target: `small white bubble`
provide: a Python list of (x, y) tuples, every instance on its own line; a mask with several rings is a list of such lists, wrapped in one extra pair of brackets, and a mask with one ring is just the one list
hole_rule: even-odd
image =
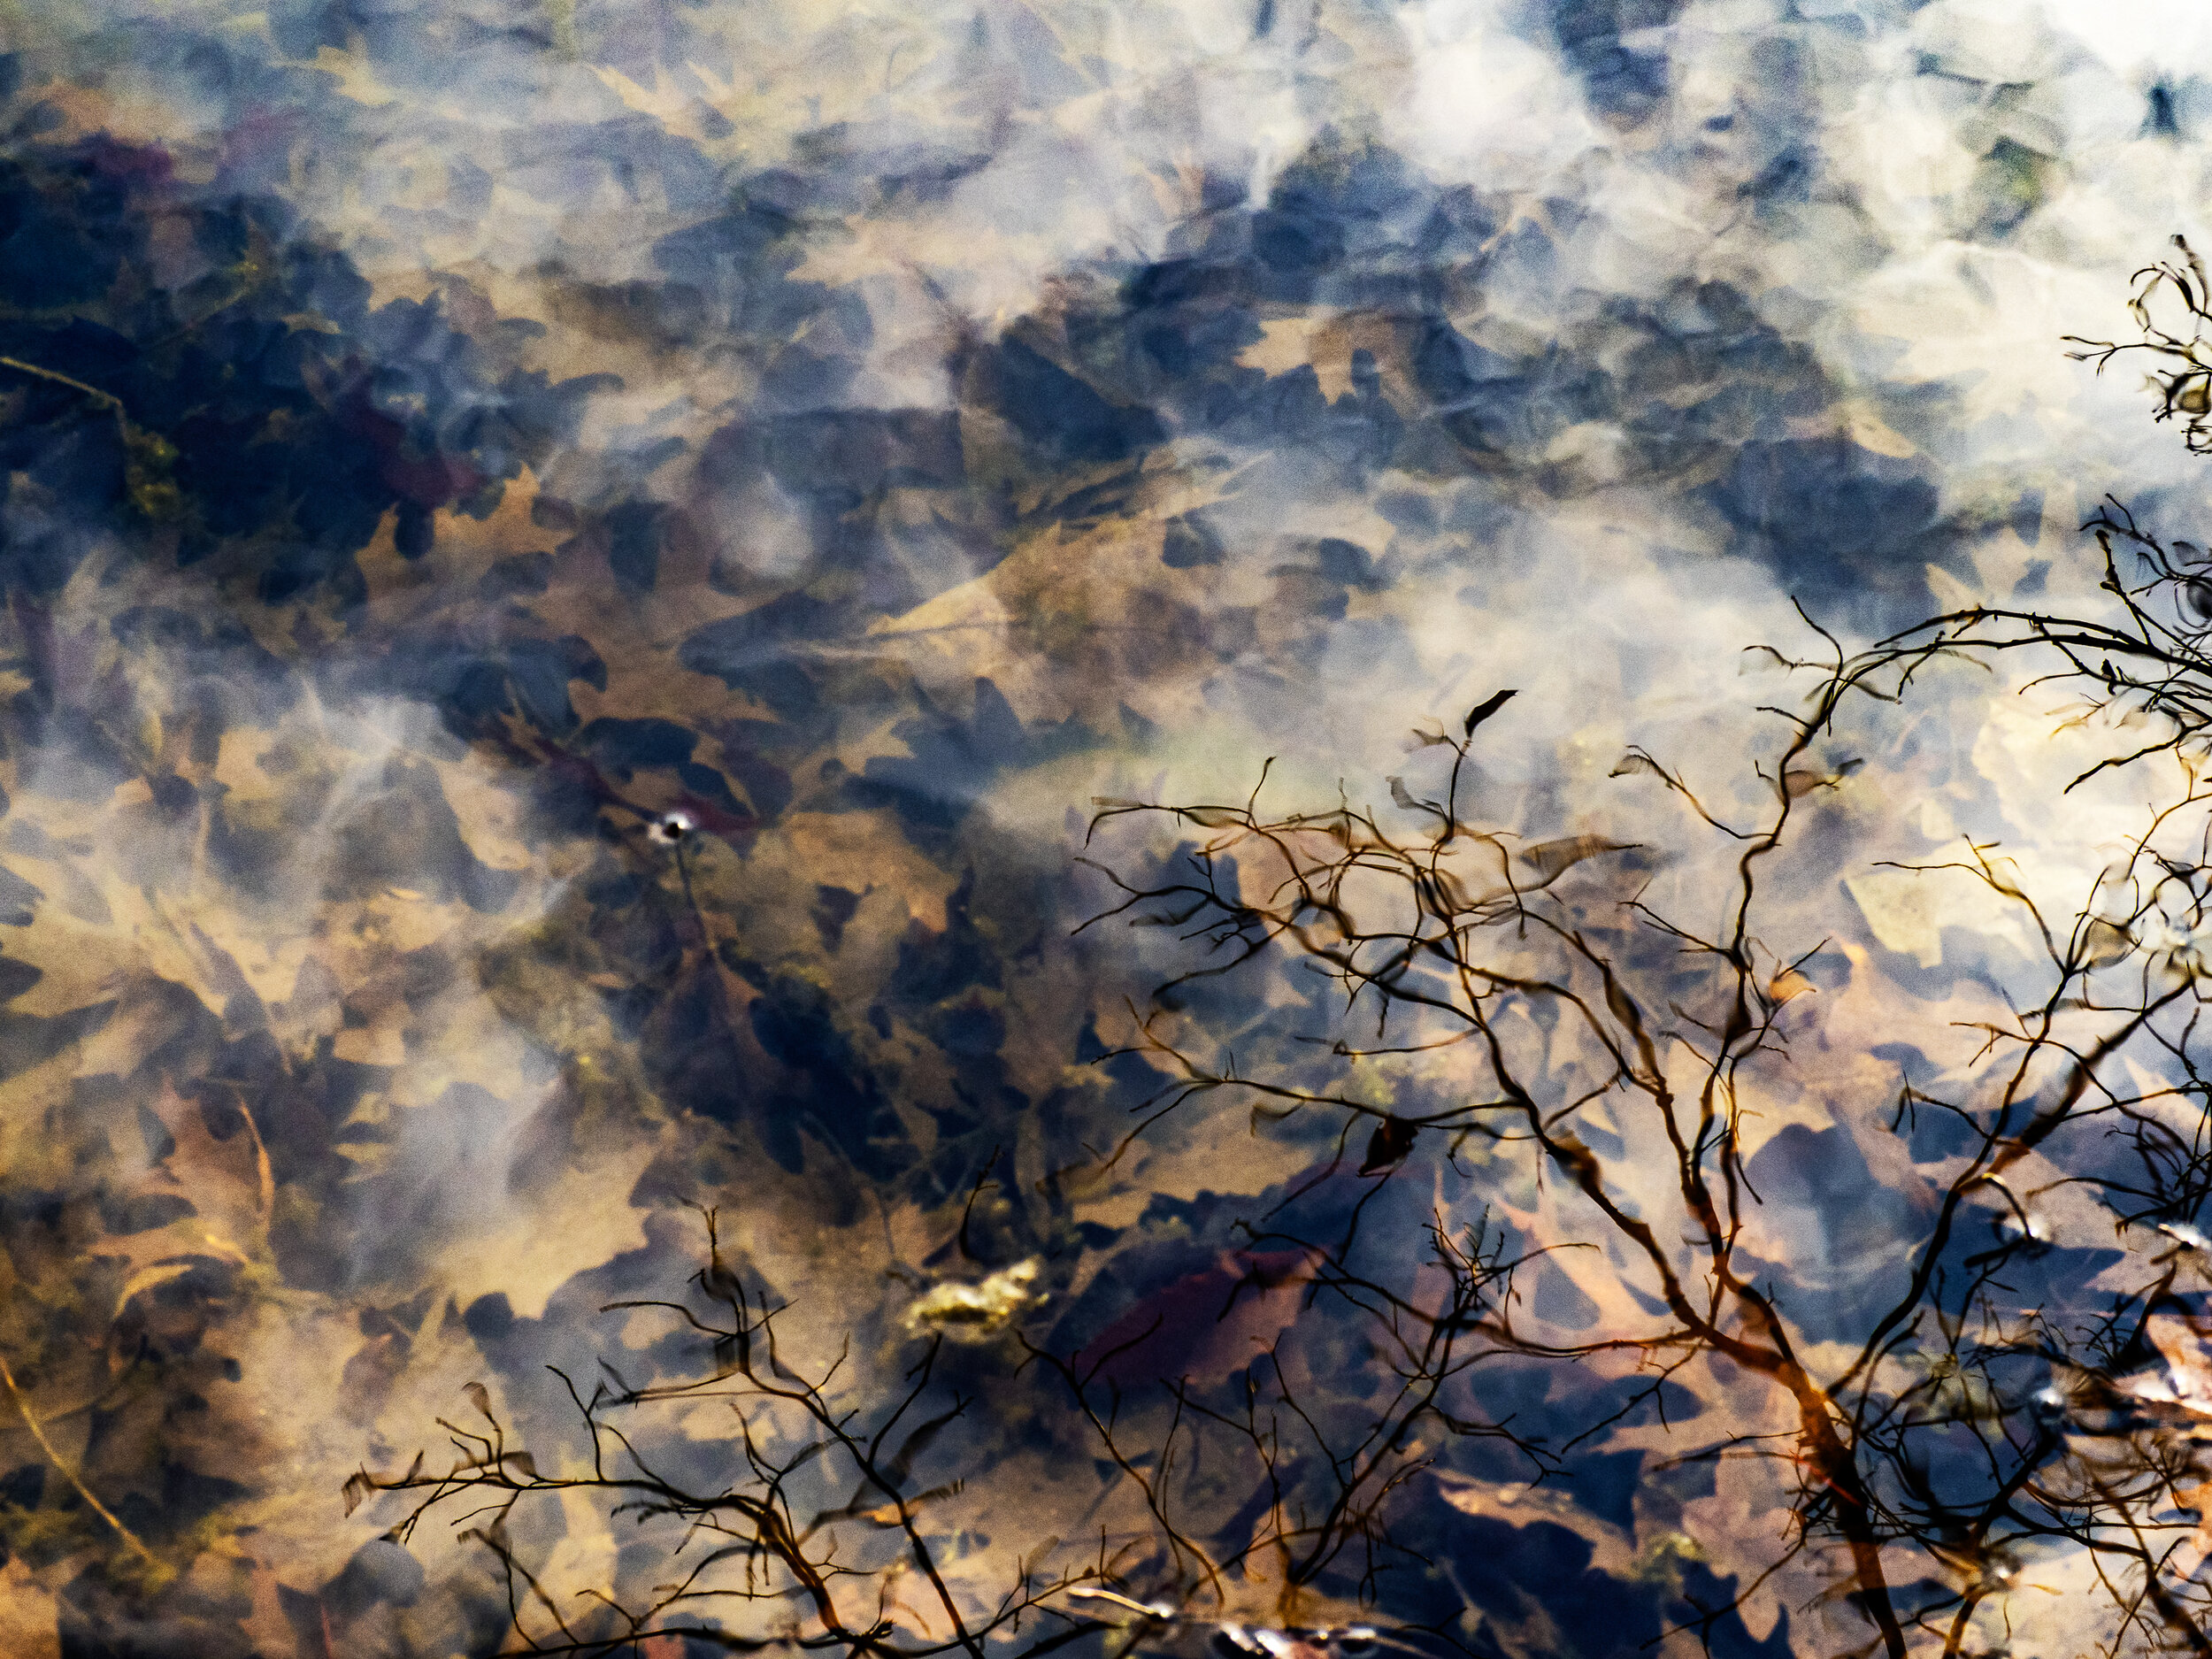
[(2171, 1238), (2185, 1250), (2201, 1251), (2212, 1246), (2206, 1234), (2194, 1225), (2185, 1222), (2162, 1222), (2157, 1225), (2157, 1230)]

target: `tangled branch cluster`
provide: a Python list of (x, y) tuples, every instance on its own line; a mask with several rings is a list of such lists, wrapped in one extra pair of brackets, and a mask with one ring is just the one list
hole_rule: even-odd
[[(2212, 283), (2199, 257), (2178, 234), (2171, 240), (2179, 259), (2159, 262), (2135, 272), (2129, 309), (2141, 336), (2132, 342), (2116, 342), (2068, 336), (2080, 349), (2068, 354), (2076, 360), (2091, 362), (2100, 372), (2122, 355), (2147, 352), (2155, 362), (2148, 376), (2161, 401), (2154, 418), (2161, 421), (2179, 419), (2191, 453), (2212, 453), (2212, 349), (2204, 337), (2205, 324), (2212, 321)], [(2181, 327), (2169, 327), (2156, 315), (2162, 302), (2170, 298), (2182, 309)]]
[[(511, 1446), (481, 1384), (469, 1386), (483, 1429), (442, 1421), (459, 1456), (443, 1473), (426, 1472), (421, 1455), (396, 1477), (359, 1471), (346, 1485), (348, 1510), (377, 1493), (411, 1494), (415, 1504), (387, 1536), (404, 1543), (427, 1512), (456, 1502), (470, 1504), (465, 1535), (492, 1552), (505, 1584), (511, 1634), (532, 1653), (601, 1655), (631, 1650), (648, 1635), (684, 1639), (725, 1652), (753, 1652), (773, 1647), (891, 1654), (914, 1659), (959, 1652), (981, 1659), (987, 1643), (1053, 1609), (1046, 1600), (1077, 1581), (1021, 1571), (996, 1604), (978, 1611), (953, 1592), (925, 1530), (923, 1510), (958, 1486), (918, 1489), (913, 1466), (973, 1402), (941, 1389), (935, 1378), (942, 1339), (931, 1342), (908, 1374), (904, 1394), (874, 1412), (841, 1404), (837, 1381), (842, 1358), (817, 1378), (797, 1371), (780, 1355), (774, 1322), (783, 1310), (748, 1287), (724, 1260), (713, 1212), (707, 1212), (709, 1261), (694, 1280), (705, 1312), (687, 1302), (640, 1301), (610, 1306), (664, 1313), (709, 1342), (714, 1363), (707, 1375), (664, 1386), (631, 1386), (611, 1369), (587, 1398), (566, 1373), (558, 1373), (589, 1437), (589, 1471), (547, 1473), (529, 1449)], [(508, 1525), (521, 1500), (580, 1490), (616, 1497), (616, 1517), (678, 1518), (685, 1528), (670, 1565), (675, 1578), (628, 1605), (597, 1587), (582, 1592), (583, 1611), (565, 1605), (526, 1563)], [(652, 1406), (691, 1407), (718, 1401), (730, 1412), (736, 1478), (705, 1488), (662, 1470), (625, 1415)], [(907, 1578), (918, 1578), (941, 1638), (901, 1641), (893, 1616)], [(1090, 1622), (1063, 1617), (1015, 1651), (1033, 1659), (1087, 1632)], [(735, 1602), (773, 1610), (796, 1601), (801, 1611), (734, 1632), (711, 1610)]]
[[(526, 1651), (603, 1654), (664, 1633), (737, 1652), (778, 1645), (900, 1655), (1040, 1654), (1111, 1624), (1121, 1651), (1202, 1611), (1233, 1649), (1294, 1659), (1412, 1640), (1415, 1631), (1299, 1621), (1304, 1605), (1348, 1579), (1371, 1601), (1392, 1560), (1417, 1555), (1392, 1527), (1402, 1494), (1453, 1446), (1500, 1442), (1537, 1482), (1682, 1379), (1753, 1405), (1673, 1460), (1756, 1462), (1786, 1491), (1793, 1528), (1732, 1602), (1696, 1607), (1678, 1627), (1701, 1637), (1776, 1575), (1809, 1574), (1863, 1622), (1863, 1652), (1978, 1654), (2040, 1574), (2096, 1592), (2104, 1650), (2211, 1652), (2212, 1589), (2196, 1575), (2212, 1545), (2212, 1327), (2200, 1266), (2212, 1181), (2212, 1064), (2203, 1027), (2212, 952), (2212, 557), (2153, 534), (2115, 503), (2093, 518), (2110, 605), (2095, 615), (1981, 605), (1943, 614), (1864, 649), (1781, 662), (1800, 687), (1742, 811), (1724, 808), (1655, 755), (1632, 749), (1614, 775), (1656, 784), (1719, 857), (1717, 886), (1663, 907), (1648, 895), (1647, 848), (1592, 833), (1525, 844), (1474, 812), (1475, 753), (1516, 693), (1502, 689), (1420, 746), (1446, 751), (1432, 795), (1390, 780), (1395, 819), (1351, 804), (1279, 814), (1240, 803), (1100, 802), (1093, 827), (1150, 820), (1186, 838), (1165, 864), (1101, 868), (1118, 896), (1098, 918), (1174, 931), (1198, 958), (1164, 985), (1133, 1048), (1171, 1072), (1122, 1147), (1209, 1095), (1235, 1094), (1261, 1117), (1335, 1114), (1337, 1175), (1368, 1183), (1340, 1235), (1261, 1222), (1219, 1275), (1225, 1320), (1244, 1296), (1293, 1294), (1360, 1350), (1327, 1400), (1278, 1344), (1222, 1379), (1132, 1370), (1171, 1310), (1071, 1354), (1010, 1331), (1021, 1365), (1056, 1380), (1095, 1456), (1140, 1497), (1141, 1516), (1077, 1569), (1021, 1569), (994, 1600), (949, 1582), (920, 1516), (947, 1488), (918, 1489), (917, 1459), (972, 1404), (943, 1386), (933, 1341), (888, 1405), (848, 1404), (836, 1366), (810, 1379), (779, 1356), (772, 1310), (710, 1249), (694, 1303), (655, 1303), (711, 1345), (710, 1374), (671, 1386), (568, 1387), (590, 1437), (590, 1469), (549, 1475), (500, 1428), (451, 1430), (461, 1459), (444, 1475), (358, 1476), (349, 1494), (413, 1494), (400, 1539), (430, 1509), (471, 1500), (509, 1588), (510, 1634)], [(2026, 919), (2036, 990), (1982, 1023), (1977, 1064), (1875, 1101), (1899, 1135), (1939, 1127), (1917, 1170), (1919, 1234), (1865, 1272), (1848, 1333), (1809, 1332), (1763, 1241), (1750, 1149), (1759, 1106), (1790, 1064), (1793, 1016), (1824, 941), (1770, 945), (1771, 872), (1857, 762), (1838, 758), (1852, 710), (1902, 703), (1932, 665), (2029, 657), (2141, 740), (2090, 769), (2170, 764), (2180, 784), (2093, 891), (2056, 910), (1987, 844), (1948, 862)], [(642, 1603), (594, 1592), (588, 1616), (562, 1609), (524, 1564), (505, 1525), (519, 1499), (577, 1490), (615, 1496), (622, 1512), (681, 1519), (687, 1566)], [(1183, 1016), (1223, 982), (1286, 954), (1327, 976), (1341, 1002), (1332, 1076), (1241, 1070)], [(2144, 339), (2078, 356), (2156, 355), (2162, 419), (2185, 418), (2191, 449), (2212, 451), (2212, 284), (2184, 244), (2183, 263), (2143, 273), (2133, 303)], [(1576, 1365), (1633, 1382), (1565, 1444), (1483, 1409), (1480, 1366), (1498, 1359)], [(738, 1471), (704, 1487), (661, 1472), (621, 1413), (726, 1401)], [(2097, 1207), (2131, 1249), (2062, 1304), (2022, 1293), (2055, 1251), (2049, 1215), (2059, 1200)], [(1425, 1248), (1359, 1248), (1362, 1217), (1422, 1146), (1442, 1146)], [(1541, 1316), (1527, 1277), (1575, 1250), (1600, 1252), (1621, 1289), (1593, 1330)], [(1360, 1080), (1384, 1062), (1426, 1073), (1425, 1105), (1379, 1095)], [(895, 1615), (911, 1580), (947, 1634), (920, 1639)], [(2152, 303), (2170, 288), (2193, 330), (2163, 330)]]
[[(1335, 1045), (1345, 1059), (1469, 1049), (1472, 1086), (1434, 1112), (1407, 1116), (1338, 1089), (1298, 1087), (1209, 1067), (1148, 1021), (1146, 1048), (1181, 1072), (1163, 1111), (1214, 1090), (1245, 1090), (1275, 1111), (1329, 1108), (1371, 1129), (1367, 1170), (1402, 1156), (1424, 1131), (1509, 1151), (1586, 1200), (1578, 1218), (1638, 1278), (1655, 1316), (1640, 1328), (1569, 1342), (1515, 1327), (1507, 1302), (1488, 1325), (1497, 1341), (1563, 1360), (1632, 1350), (1657, 1378), (1716, 1355), (1769, 1381), (1794, 1418), (1790, 1432), (1762, 1444), (1737, 1436), (1695, 1454), (1781, 1459), (1794, 1471), (1798, 1530), (1781, 1563), (1837, 1544), (1846, 1592), (1893, 1659), (1924, 1641), (1965, 1652), (1978, 1609), (2016, 1588), (2025, 1565), (2085, 1556), (2110, 1605), (2109, 1642), (2204, 1651), (2212, 1592), (2198, 1582), (2209, 1471), (2200, 1448), (2212, 1386), (2197, 1259), (2208, 1242), (2196, 1220), (2212, 1188), (2212, 1059), (2205, 1050), (2212, 854), (2203, 768), (2212, 718), (2212, 583), (2194, 547), (2161, 542), (2115, 504), (2093, 519), (2118, 611), (2107, 620), (1986, 607), (1941, 615), (1862, 651), (1784, 665), (1811, 680), (1758, 784), (1764, 811), (1732, 823), (1649, 753), (1630, 750), (1615, 774), (1655, 777), (1731, 849), (1732, 877), (1709, 925), (1663, 914), (1608, 866), (1635, 849), (1593, 834), (1527, 846), (1469, 821), (1462, 792), (1478, 727), (1512, 694), (1500, 693), (1465, 720), (1438, 799), (1393, 792), (1427, 827), (1408, 838), (1366, 810), (1268, 816), (1256, 804), (1104, 805), (1102, 818), (1151, 812), (1207, 833), (1177, 879), (1128, 881), (1110, 914), (1181, 928), (1205, 959), (1169, 985), (1170, 1005), (1193, 983), (1286, 948), (1339, 984), (1348, 1017), (1372, 1018), (1373, 1041)], [(1786, 1008), (1808, 988), (1807, 960), (1760, 942), (1761, 874), (1811, 798), (1849, 772), (1819, 758), (1855, 697), (1896, 703), (1933, 662), (2029, 651), (2057, 657), (2051, 674), (2147, 734), (2083, 775), (2165, 757), (2182, 784), (2070, 918), (2055, 917), (1990, 846), (1949, 864), (2024, 913), (2041, 949), (2040, 998), (1982, 1026), (1981, 1065), (1956, 1093), (1909, 1082), (1894, 1101), (1893, 1130), (1929, 1114), (1951, 1121), (1955, 1143), (1898, 1284), (1840, 1357), (1816, 1361), (1746, 1238), (1760, 1201), (1744, 1159), (1745, 1117), (1763, 1066), (1786, 1057)], [(2024, 1306), (2011, 1278), (2051, 1245), (2040, 1207), (2068, 1187), (2092, 1194), (2124, 1237), (2171, 1241), (2093, 1312)], [(1899, 1573), (1935, 1574), (1940, 1593), (1898, 1596)], [(1972, 1219), (1991, 1223), (1997, 1247), (1976, 1250)]]

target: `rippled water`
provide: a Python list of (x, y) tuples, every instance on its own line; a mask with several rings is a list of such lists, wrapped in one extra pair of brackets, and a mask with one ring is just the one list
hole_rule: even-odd
[(2103, 634), (2063, 685), (2046, 649), (1881, 661), (1855, 654), (1927, 615), (1990, 606), (2125, 625), (2084, 520), (2116, 495), (2168, 565), (2146, 614), (2190, 641), (2201, 473), (2137, 357), (2094, 372), (2061, 337), (2131, 340), (2131, 274), (2205, 227), (2208, 31), (2194, 8), (1682, 3), (965, 4), (184, 3), (0, 13), (0, 1617), (9, 1654), (258, 1655), (747, 1651), (1257, 1655), (2203, 1652), (2212, 1379), (2195, 1032), (2204, 826), (2193, 744), (2069, 782), (2193, 719), (2202, 657), (2139, 657)]

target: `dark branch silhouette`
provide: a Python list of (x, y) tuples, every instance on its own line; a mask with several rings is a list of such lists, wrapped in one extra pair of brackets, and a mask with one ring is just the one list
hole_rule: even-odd
[[(1855, 1610), (1856, 1654), (1978, 1653), (1978, 1624), (2062, 1568), (2093, 1603), (2101, 1651), (2211, 1652), (2212, 1589), (2197, 1577), (2212, 1542), (2212, 1319), (2201, 1280), (2212, 1176), (2212, 1074), (2202, 1029), (2212, 943), (2212, 556), (2154, 534), (2113, 501), (2087, 524), (2103, 556), (2102, 596), (2068, 611), (1971, 606), (1854, 650), (1805, 616), (1819, 649), (1775, 660), (1794, 687), (1733, 803), (1640, 747), (1611, 775), (1681, 811), (1679, 845), (1586, 832), (1529, 842), (1475, 810), (1475, 751), (1510, 730), (1511, 688), (1487, 696), (1449, 732), (1416, 732), (1432, 794), (1392, 776), (1393, 819), (1366, 807), (1263, 810), (1269, 767), (1241, 802), (1097, 801), (1092, 834), (1156, 824), (1180, 838), (1171, 854), (1096, 864), (1113, 895), (1090, 923), (1170, 929), (1187, 951), (1123, 1049), (1169, 1071), (1105, 1167), (1168, 1118), (1232, 1096), (1261, 1120), (1330, 1114), (1336, 1148), (1208, 1275), (1071, 1352), (1010, 1325), (1005, 1350), (1072, 1408), (1060, 1454), (1094, 1461), (1125, 1502), (1080, 1566), (1033, 1560), (989, 1598), (947, 1577), (922, 1513), (956, 1486), (920, 1486), (917, 1459), (972, 1402), (941, 1381), (938, 1337), (883, 1402), (853, 1399), (841, 1363), (809, 1378), (779, 1356), (773, 1308), (725, 1263), (712, 1229), (697, 1302), (648, 1302), (711, 1345), (708, 1375), (656, 1386), (566, 1385), (592, 1448), (589, 1473), (545, 1475), (478, 1398), (484, 1430), (448, 1425), (459, 1457), (443, 1474), (357, 1475), (347, 1494), (412, 1494), (399, 1540), (430, 1511), (461, 1505), (505, 1580), (513, 1651), (603, 1654), (664, 1633), (738, 1652), (774, 1646), (899, 1655), (1036, 1654), (1103, 1630), (1115, 1655), (1202, 1619), (1233, 1649), (1281, 1659), (1460, 1638), (1448, 1629), (1334, 1622), (1342, 1593), (1387, 1611), (1390, 1571), (1423, 1559), (1399, 1521), (1416, 1479), (1475, 1441), (1506, 1448), (1528, 1482), (1571, 1481), (1573, 1456), (1655, 1407), (1677, 1466), (1755, 1464), (1787, 1499), (1793, 1527), (1722, 1605), (1698, 1603), (1668, 1632), (1700, 1639), (1773, 1582)], [(2088, 894), (2036, 893), (1991, 842), (1909, 870), (1974, 880), (2026, 924), (2033, 990), (1972, 1024), (1973, 1063), (1853, 1104), (1854, 1123), (1930, 1139), (1909, 1248), (1860, 1274), (1844, 1334), (1809, 1326), (1788, 1265), (1769, 1260), (1750, 1148), (1761, 1102), (1793, 1065), (1793, 1015), (1827, 941), (1773, 939), (1794, 836), (1862, 763), (1847, 751), (1938, 664), (2016, 660), (2131, 739), (2068, 786), (2123, 766), (2169, 768), (2168, 796)], [(639, 1604), (594, 1589), (579, 1612), (532, 1574), (505, 1524), (522, 1499), (583, 1489), (609, 1495), (619, 1513), (684, 1524), (668, 1582)], [(2212, 283), (2179, 239), (2182, 260), (2138, 274), (2136, 342), (2079, 342), (2095, 364), (2151, 353), (2162, 419), (2183, 419), (2192, 450), (2212, 451)], [(1231, 981), (1281, 960), (1317, 971), (1334, 989), (1337, 1034), (1300, 1063), (1241, 1068), (1205, 1021)], [(1262, 1297), (1292, 1298), (1348, 1359), (1324, 1379), (1286, 1335), (1205, 1371), (1146, 1366), (1172, 1320), (1231, 1318)], [(703, 1489), (664, 1472), (631, 1414), (712, 1399), (733, 1412), (734, 1477)], [(1569, 1434), (1484, 1409), (1486, 1376), (1535, 1361), (1624, 1382)], [(2054, 1261), (2061, 1203), (2110, 1217), (2121, 1262), (2054, 1298), (2022, 1289)], [(1439, 1187), (1421, 1239), (1372, 1237), (1378, 1199), (1429, 1148)], [(1584, 1256), (1608, 1296), (1594, 1324), (1547, 1316), (1532, 1283)], [(1667, 1419), (1671, 1386), (1732, 1402), (1721, 1428)], [(1682, 857), (1717, 873), (1660, 902), (1650, 872)], [(1300, 1218), (1322, 1189), (1359, 1194), (1325, 1231)], [(1383, 1063), (1429, 1079), (1411, 1102), (1368, 1085)], [(997, 1151), (960, 1204), (959, 1256), (979, 1261), (970, 1226)], [(929, 1619), (895, 1617), (904, 1578), (926, 1586)]]

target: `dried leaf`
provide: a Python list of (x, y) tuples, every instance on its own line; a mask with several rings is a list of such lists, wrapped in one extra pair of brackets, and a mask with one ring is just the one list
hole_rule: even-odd
[(2091, 918), (2085, 926), (2082, 941), (2084, 963), (2093, 969), (2108, 966), (2126, 958), (2134, 950), (2134, 941), (2124, 928), (2101, 918)]
[(1663, 781), (1671, 781), (1664, 769), (1652, 757), (1640, 750), (1631, 750), (1608, 774), (1611, 777), (1640, 774), (1648, 774), (1659, 778)]
[(464, 1390), (480, 1414), (495, 1425), (497, 1420), (493, 1415), (488, 1389), (480, 1382), (472, 1381), (465, 1385)]
[(903, 1480), (917, 1459), (926, 1452), (946, 1428), (962, 1414), (964, 1405), (956, 1404), (953, 1408), (920, 1425), (908, 1436), (884, 1468), (891, 1480)]
[(1523, 849), (1520, 859), (1537, 872), (1541, 885), (1548, 885), (1576, 864), (1601, 854), (1634, 849), (1636, 844), (1617, 842), (1599, 834), (1585, 834), (1542, 842)]
[(1417, 1135), (1417, 1126), (1392, 1114), (1379, 1123), (1371, 1136), (1359, 1173), (1363, 1175), (1373, 1174), (1398, 1164), (1409, 1154)]
[(1831, 771), (1823, 772), (1808, 769), (1793, 770), (1784, 775), (1785, 792), (1789, 798), (1796, 799), (1816, 789), (1837, 787), (1864, 764), (1855, 758)]
[(1778, 1005), (1786, 1003), (1796, 996), (1816, 992), (1818, 987), (1808, 978), (1795, 968), (1786, 968), (1772, 978), (1767, 988), (1770, 999)]
[(1508, 701), (1518, 695), (1517, 688), (1507, 688), (1497, 692), (1471, 710), (1464, 720), (1463, 734), (1471, 737), (1476, 728), (1499, 711)]

